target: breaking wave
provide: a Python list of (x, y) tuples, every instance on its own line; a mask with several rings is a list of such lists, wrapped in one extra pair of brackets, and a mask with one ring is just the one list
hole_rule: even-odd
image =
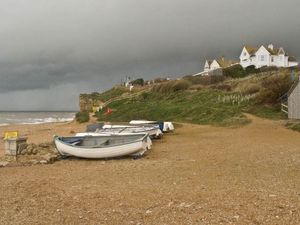
[(75, 118), (71, 117), (73, 118), (59, 118), (50, 117), (41, 119), (37, 118), (29, 118), (28, 121), (22, 122), (19, 124), (41, 124), (48, 123), (65, 122), (69, 122), (73, 120)]
[(75, 117), (75, 113), (73, 112), (0, 112), (0, 126), (4, 126), (14, 124), (40, 124), (51, 123), (64, 122), (68, 122), (73, 121)]

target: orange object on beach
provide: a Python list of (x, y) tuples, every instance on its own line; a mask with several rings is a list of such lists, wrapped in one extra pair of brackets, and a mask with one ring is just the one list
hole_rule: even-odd
[(19, 136), (19, 132), (17, 131), (8, 131), (4, 133), (4, 140), (11, 138), (18, 138)]

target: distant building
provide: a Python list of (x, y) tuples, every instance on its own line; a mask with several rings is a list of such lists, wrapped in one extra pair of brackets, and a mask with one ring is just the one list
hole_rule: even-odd
[(255, 66), (255, 68), (260, 68), (264, 66), (286, 67), (291, 67), (298, 66), (298, 63), (294, 57), (288, 55), (288, 54), (282, 47), (278, 48), (274, 48), (274, 47), (271, 43), (267, 48), (262, 45), (260, 48), (254, 47), (244, 46), (240, 56), (240, 65), (244, 68), (248, 67), (249, 66)]
[(124, 85), (125, 87), (129, 87), (131, 82), (131, 78), (130, 77), (126, 77), (125, 80), (125, 84)]
[(202, 74), (204, 75), (204, 74), (208, 75), (209, 73), (210, 72), (215, 70), (222, 69), (229, 67), (238, 63), (238, 62), (231, 60), (227, 60), (223, 57), (219, 59), (210, 60), (206, 60), (204, 67), (204, 70)]

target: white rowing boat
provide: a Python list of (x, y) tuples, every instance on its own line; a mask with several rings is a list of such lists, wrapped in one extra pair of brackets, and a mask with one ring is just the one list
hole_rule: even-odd
[[(138, 135), (147, 135), (147, 133), (120, 133), (104, 132), (84, 132), (80, 133), (76, 133), (75, 136), (75, 137), (79, 137), (94, 136), (94, 137), (101, 136), (107, 137), (110, 136), (123, 136)], [(152, 141), (149, 135), (148, 134), (147, 141), (148, 146), (147, 147), (149, 151), (152, 147)]]
[(143, 125), (156, 124), (160, 124), (158, 125), (162, 124), (161, 127), (162, 131), (165, 132), (174, 131), (174, 126), (172, 122), (161, 122), (155, 121), (139, 120), (133, 120), (128, 123), (131, 125)]
[(54, 142), (57, 149), (62, 155), (70, 155), (82, 158), (108, 158), (124, 156), (129, 155), (137, 155), (141, 156), (151, 147), (152, 143), (150, 138), (148, 134), (129, 134), (125, 135), (112, 135), (90, 136), (62, 137), (54, 136)]
[[(132, 134), (146, 133), (152, 138), (160, 138), (163, 134), (158, 125), (141, 126), (123, 125), (104, 125), (102, 129), (98, 129), (93, 133), (96, 133), (92, 136), (97, 136), (97, 134), (127, 134), (134, 133)], [(78, 136), (86, 136), (86, 133), (78, 133), (80, 134), (75, 134)]]

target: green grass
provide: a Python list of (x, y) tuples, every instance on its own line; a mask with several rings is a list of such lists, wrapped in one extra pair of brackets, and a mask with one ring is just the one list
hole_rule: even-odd
[[(105, 114), (106, 109), (96, 115), (99, 121), (113, 121), (118, 122), (136, 119), (153, 120), (169, 120), (175, 122), (183, 122), (208, 125), (225, 126), (241, 126), (251, 122), (242, 113), (249, 113), (261, 117), (276, 120), (282, 120), (287, 118), (278, 105), (278, 98), (284, 94), (290, 87), (290, 70), (279, 70), (272, 68), (265, 68), (258, 70), (249, 67), (245, 70), (238, 66), (230, 68), (227, 72), (228, 78), (220, 77), (196, 77), (188, 76), (179, 81), (171, 81), (158, 84), (137, 96), (133, 97), (131, 92), (126, 94), (129, 98), (113, 102), (108, 106), (112, 109), (112, 113), (108, 115)], [(129, 90), (116, 87), (98, 95), (98, 97), (104, 98), (108, 96), (117, 95), (122, 95)], [(190, 88), (191, 84), (197, 85), (201, 84), (201, 88), (197, 89)], [(243, 77), (247, 75), (247, 78), (229, 78), (232, 77)], [(239, 100), (239, 104), (235, 103)]]
[(88, 122), (90, 118), (89, 117), (89, 113), (85, 111), (86, 112), (80, 112), (76, 113), (75, 117), (77, 122), (81, 123)]
[(239, 125), (245, 123), (244, 119), (242, 115), (242, 110), (246, 105), (242, 103), (240, 105), (229, 103), (224, 103), (218, 100), (222, 96), (227, 95), (221, 91), (209, 90), (204, 91), (194, 92), (183, 91), (173, 92), (168, 94), (164, 94), (151, 92), (132, 99), (126, 99), (114, 102), (108, 106), (112, 109), (112, 113), (108, 115), (105, 114), (105, 109), (101, 112), (97, 113), (98, 120), (103, 121), (127, 121), (135, 119), (156, 120), (167, 120), (179, 122), (185, 122), (199, 124), (208, 124), (225, 126), (234, 124), (236, 121)]
[(245, 112), (250, 113), (259, 117), (275, 120), (280, 120), (287, 119), (287, 115), (281, 111), (280, 107), (278, 106), (271, 106), (265, 105), (251, 104), (253, 105), (249, 105), (245, 111)]
[(298, 122), (290, 122), (286, 123), (286, 125), (285, 126), (289, 129), (300, 132), (300, 121), (296, 121)]
[(92, 99), (100, 100), (104, 102), (107, 101), (112, 98), (118, 97), (125, 93), (127, 93), (129, 92), (129, 88), (118, 86), (119, 87), (114, 87), (104, 92), (100, 93), (94, 92), (90, 94), (81, 94), (82, 97), (84, 97)]

